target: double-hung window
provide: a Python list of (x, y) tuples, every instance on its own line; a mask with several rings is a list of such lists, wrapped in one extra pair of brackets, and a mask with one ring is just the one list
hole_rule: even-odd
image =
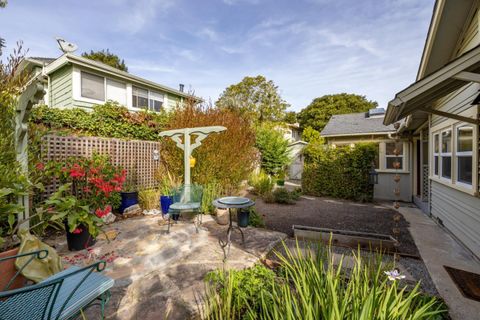
[(161, 112), (160, 111), (163, 105), (164, 98), (163, 94), (158, 93), (153, 91), (150, 91), (149, 94), (149, 110), (157, 112)]
[(448, 129), (441, 133), (441, 146), (440, 151), (441, 151), (440, 155), (441, 161), (441, 177), (450, 180), (452, 176), (452, 130)]
[(139, 108), (148, 109), (148, 90), (142, 89), (137, 87), (133, 87), (132, 90), (132, 106), (136, 108)]
[(435, 176), (439, 176), (439, 134), (437, 133), (438, 134), (434, 134), (433, 154), (433, 160), (434, 174)]
[(469, 126), (461, 126), (457, 128), (456, 147), (456, 167), (457, 165), (456, 178), (457, 182), (468, 185), (472, 185), (473, 153), (473, 127)]
[(398, 143), (394, 142), (389, 142), (385, 143), (385, 145), (386, 149), (385, 150), (385, 159), (386, 169), (396, 169), (403, 170), (403, 159), (404, 157), (403, 142)]
[(105, 101), (105, 78), (97, 75), (85, 72), (81, 72), (81, 95), (82, 97), (96, 100), (101, 101)]

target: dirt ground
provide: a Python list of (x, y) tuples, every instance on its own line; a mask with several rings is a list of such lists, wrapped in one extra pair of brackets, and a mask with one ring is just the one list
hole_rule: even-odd
[[(255, 200), (257, 212), (263, 215), (267, 228), (273, 230), (283, 232), (293, 237), (292, 225), (298, 225), (354, 231), (365, 232), (370, 232), (395, 236), (392, 229), (396, 227), (393, 217), (396, 211), (374, 203), (359, 203), (350, 201), (327, 198), (323, 198), (307, 196), (302, 196), (294, 205), (272, 204), (267, 204), (261, 199), (253, 195), (248, 195)], [(400, 235), (396, 238), (400, 241), (399, 252), (418, 255), (418, 251), (412, 238), (408, 230), (409, 223), (402, 217), (398, 224), (400, 231)]]

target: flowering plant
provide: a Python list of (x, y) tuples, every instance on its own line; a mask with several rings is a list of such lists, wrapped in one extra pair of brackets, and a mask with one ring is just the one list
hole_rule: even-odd
[(106, 156), (94, 154), (91, 158), (75, 157), (68, 158), (66, 161), (51, 161), (45, 164), (41, 163), (36, 165), (37, 170), (43, 171), (45, 177), (60, 182), (62, 185), (54, 195), (45, 203), (53, 214), (51, 220), (63, 219), (67, 220), (69, 231), (73, 233), (81, 233), (80, 224), (83, 224), (89, 228), (89, 232), (94, 236), (98, 234), (100, 226), (102, 222), (102, 218), (112, 211), (112, 205), (117, 204), (119, 197), (118, 192), (121, 191), (126, 178), (126, 171), (112, 164)]

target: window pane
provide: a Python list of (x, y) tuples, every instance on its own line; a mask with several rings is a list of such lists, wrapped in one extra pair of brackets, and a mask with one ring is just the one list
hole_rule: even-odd
[(437, 175), (438, 177), (439, 171), (439, 156), (434, 156), (434, 175)]
[(440, 135), (436, 134), (434, 136), (434, 153), (438, 153), (439, 151), (439, 136)]
[(141, 108), (148, 109), (148, 98), (140, 97), (138, 97), (137, 104), (137, 108)]
[(468, 184), (472, 184), (472, 157), (470, 156), (462, 156), (458, 157), (458, 181), (464, 183)]
[(450, 153), (451, 151), (451, 130), (447, 130), (449, 131), (442, 132), (442, 143), (441, 152), (444, 153)]
[(469, 152), (473, 150), (473, 128), (471, 127), (460, 127), (459, 129), (458, 127), (458, 131), (457, 144), (458, 142), (457, 151), (460, 152)]
[(84, 97), (104, 101), (105, 99), (105, 95), (104, 78), (90, 73), (81, 72), (81, 96)]
[(132, 103), (133, 107), (139, 108), (143, 108), (148, 109), (148, 91), (144, 89), (133, 87), (132, 90)]
[(398, 149), (399, 155), (403, 155), (403, 144), (404, 143), (400, 142), (398, 144), (394, 142), (390, 142), (386, 143), (386, 155), (395, 155), (395, 148), (398, 147)]
[[(403, 157), (387, 157), (386, 160), (386, 168), (389, 169), (403, 169)], [(397, 163), (398, 161), (398, 167), (395, 167), (395, 163)]]
[(443, 156), (442, 159), (442, 177), (450, 179), (451, 177), (451, 157), (449, 156)]

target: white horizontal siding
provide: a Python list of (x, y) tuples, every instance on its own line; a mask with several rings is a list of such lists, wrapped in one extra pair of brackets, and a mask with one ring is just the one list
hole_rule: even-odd
[(431, 214), (440, 219), (445, 227), (451, 232), (467, 247), (478, 257), (480, 257), (480, 198), (468, 194), (443, 185), (435, 181), (431, 181)]

